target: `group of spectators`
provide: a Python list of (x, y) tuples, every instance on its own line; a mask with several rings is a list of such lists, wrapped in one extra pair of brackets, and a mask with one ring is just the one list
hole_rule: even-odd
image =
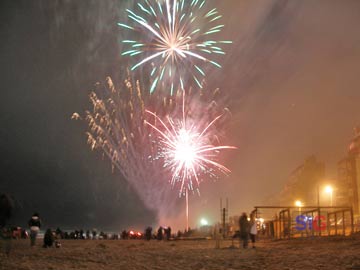
[[(153, 239), (162, 240), (170, 240), (172, 237), (170, 227), (159, 227), (155, 234), (150, 226), (145, 229), (144, 234), (138, 232), (128, 231), (124, 230), (121, 235), (115, 234), (108, 234), (101, 232), (98, 234), (96, 229), (86, 231), (82, 230), (77, 230), (70, 232), (63, 232), (59, 227), (54, 231), (47, 229), (44, 235), (43, 244), (45, 248), (54, 246), (59, 247), (61, 246), (60, 239), (110, 239), (114, 240), (121, 239), (144, 239), (149, 240)], [(12, 214), (13, 204), (10, 198), (6, 195), (2, 194), (0, 197), (0, 239), (4, 240), (5, 244), (5, 250), (6, 254), (9, 254), (11, 247), (10, 238), (25, 238), (30, 237), (30, 243), (31, 247), (35, 246), (38, 234), (42, 225), (40, 217), (38, 213), (34, 213), (31, 217), (28, 223), (31, 232), (28, 235), (27, 231), (20, 228), (10, 228), (6, 226)], [(247, 249), (250, 238), (252, 245), (255, 249), (255, 240), (257, 232), (257, 225), (254, 213), (251, 213), (249, 219), (246, 213), (243, 213), (239, 219), (239, 230), (238, 235), (242, 242), (242, 247)], [(181, 236), (181, 232), (178, 232), (178, 236)]]
[(247, 214), (243, 213), (239, 219), (239, 226), (240, 230), (239, 231), (239, 236), (242, 241), (242, 245), (244, 249), (248, 247), (249, 237), (250, 239), (252, 244), (252, 248), (255, 248), (255, 242), (257, 231), (257, 225), (256, 220), (254, 212), (250, 214), (250, 221), (248, 218)]
[(148, 240), (154, 239), (161, 240), (165, 239), (166, 240), (170, 240), (171, 237), (172, 239), (171, 231), (171, 227), (159, 227), (156, 233), (153, 233), (153, 230), (151, 226), (148, 226), (145, 230), (145, 232), (143, 233), (131, 231), (128, 231), (124, 230), (121, 234), (121, 239), (144, 239), (150, 241)]
[(108, 234), (102, 231), (100, 233), (95, 229), (94, 228), (91, 232), (89, 229), (85, 231), (82, 229), (69, 232), (67, 231), (63, 231), (59, 228), (57, 228), (55, 232), (57, 238), (61, 239), (82, 240), (87, 240), (104, 239), (108, 239), (115, 240), (119, 239), (119, 235), (114, 233), (115, 234)]

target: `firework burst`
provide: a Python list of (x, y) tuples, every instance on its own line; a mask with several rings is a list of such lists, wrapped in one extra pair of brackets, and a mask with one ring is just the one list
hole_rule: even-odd
[(152, 84), (150, 88), (150, 94), (160, 85), (170, 88), (171, 94), (178, 89), (184, 89), (184, 84), (188, 87), (190, 82), (200, 88), (204, 87), (202, 83), (206, 75), (205, 68), (205, 64), (211, 64), (221, 69), (221, 65), (215, 61), (216, 55), (224, 55), (225, 53), (221, 46), (225, 44), (231, 43), (231, 41), (216, 41), (211, 38), (213, 34), (220, 32), (225, 25), (217, 23), (221, 17), (216, 8), (209, 10), (206, 9), (206, 0), (157, 0), (153, 1), (145, 0), (141, 2), (137, 3), (134, 10), (127, 9), (128, 17), (131, 22), (130, 24), (117, 23), (118, 25), (134, 32), (134, 39), (122, 41), (126, 49), (122, 54), (127, 56), (136, 57), (137, 61), (130, 69), (134, 70), (143, 65), (149, 65), (149, 71), (152, 78)]
[[(156, 111), (158, 117), (164, 119), (169, 115), (177, 115), (185, 107), (192, 113), (186, 112), (200, 123), (212, 122), (208, 120), (221, 113), (228, 115), (218, 120), (209, 128), (212, 135), (223, 136), (222, 132), (231, 115), (228, 111), (219, 105), (219, 90), (211, 91), (188, 93), (191, 98), (187, 99), (187, 104), (183, 104), (182, 96), (178, 94), (173, 96), (160, 98), (157, 93), (151, 95), (147, 92), (142, 93), (140, 82), (133, 80), (130, 75), (125, 79), (123, 87), (116, 88), (111, 79), (107, 78), (106, 83), (97, 83), (95, 90), (89, 95), (92, 108), (83, 115), (76, 113), (72, 115), (72, 119), (79, 120), (84, 119), (88, 124), (87, 138), (91, 149), (100, 151), (110, 161), (114, 168), (121, 172), (122, 176), (136, 192), (148, 208), (158, 213), (159, 217), (173, 215), (179, 206), (177, 201), (173, 198), (177, 196), (177, 190), (172, 189), (168, 183), (171, 176), (162, 169), (163, 163), (160, 156), (166, 152), (159, 153), (158, 145), (153, 142), (159, 138), (159, 133), (146, 122), (151, 114), (146, 112), (146, 108)], [(202, 139), (210, 138), (209, 133), (205, 132)], [(192, 129), (190, 134), (195, 134), (196, 129)], [(184, 183), (189, 184), (187, 177)], [(199, 110), (202, 114), (196, 114)], [(188, 127), (188, 121), (184, 127)], [(195, 179), (193, 174), (191, 179)], [(208, 168), (209, 173), (212, 170)], [(194, 167), (197, 171), (199, 168)]]
[(168, 115), (165, 121), (151, 111), (145, 111), (154, 118), (154, 123), (145, 122), (150, 126), (158, 133), (158, 146), (159, 150), (156, 157), (163, 159), (165, 168), (169, 168), (172, 174), (171, 182), (173, 186), (178, 182), (180, 182), (179, 196), (186, 195), (189, 190), (195, 190), (199, 192), (199, 188), (201, 175), (208, 175), (211, 177), (217, 177), (217, 172), (227, 174), (231, 171), (221, 164), (217, 162), (220, 151), (226, 149), (237, 149), (233, 146), (215, 145), (214, 142), (216, 137), (213, 129), (214, 125), (223, 115), (218, 115), (209, 123), (202, 124), (201, 122), (194, 119), (188, 119), (185, 114), (185, 95), (183, 96), (182, 115), (181, 120), (172, 118)]

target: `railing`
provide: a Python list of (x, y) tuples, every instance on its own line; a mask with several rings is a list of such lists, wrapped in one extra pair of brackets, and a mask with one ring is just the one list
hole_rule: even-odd
[(256, 218), (265, 218), (263, 233), (264, 237), (268, 237), (274, 239), (287, 239), (303, 237), (324, 236), (330, 236), (341, 235), (346, 236), (355, 232), (360, 224), (356, 224), (360, 221), (354, 219), (353, 211), (351, 207), (313, 206), (302, 207), (280, 206), (256, 206), (255, 208)]

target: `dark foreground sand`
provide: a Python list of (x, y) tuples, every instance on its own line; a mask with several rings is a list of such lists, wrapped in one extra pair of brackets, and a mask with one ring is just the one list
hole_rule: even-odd
[(120, 240), (116, 241), (106, 240), (98, 240), (94, 241), (88, 240), (63, 240), (61, 249), (44, 249), (39, 246), (33, 248), (29, 248), (29, 241), (19, 240), (12, 242), (12, 253), (8, 259), (2, 252), (0, 256), (0, 269), (34, 269), (38, 270), (49, 269), (92, 269), (96, 270), (105, 269), (189, 269), (193, 270), (208, 269), (306, 269), (360, 269), (360, 235), (355, 237), (324, 239), (297, 239), (289, 241), (270, 241), (260, 240), (256, 249), (238, 249), (238, 241), (235, 248), (231, 246), (231, 241), (221, 241), (221, 249), (216, 249), (214, 240), (180, 241), (165, 241), (159, 242), (155, 240), (148, 242), (141, 240)]

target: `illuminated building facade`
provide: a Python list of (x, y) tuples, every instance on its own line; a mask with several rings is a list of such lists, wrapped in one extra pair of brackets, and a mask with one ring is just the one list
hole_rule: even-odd
[(350, 144), (347, 156), (345, 158), (338, 162), (338, 185), (339, 185), (337, 197), (337, 205), (348, 205), (352, 206), (355, 215), (360, 215), (360, 131), (357, 127), (355, 135), (353, 139)]
[(288, 179), (283, 189), (280, 194), (276, 196), (276, 203), (279, 205), (292, 205), (297, 200), (303, 201), (303, 204), (310, 205), (316, 205), (317, 201), (317, 188), (321, 182), (324, 178), (325, 174), (325, 166), (323, 162), (318, 161), (316, 157), (312, 155), (305, 160), (303, 164), (298, 167), (290, 174)]

